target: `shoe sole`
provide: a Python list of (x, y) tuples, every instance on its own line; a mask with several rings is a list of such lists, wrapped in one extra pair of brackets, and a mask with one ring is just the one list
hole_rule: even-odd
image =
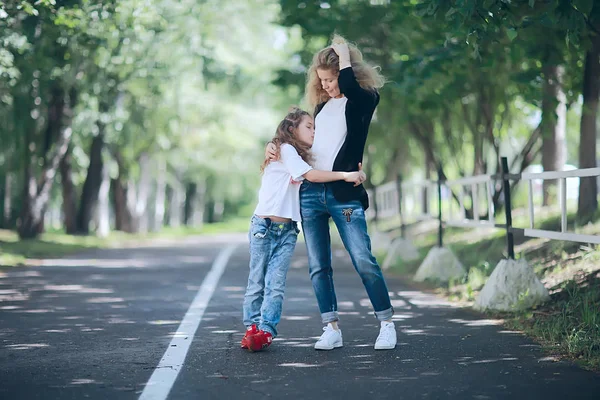
[(375, 346), (374, 349), (377, 350), (388, 350), (395, 349), (396, 345), (392, 346)]
[(325, 351), (332, 350), (336, 348), (340, 348), (343, 347), (343, 344), (335, 344), (331, 347), (317, 347), (315, 344), (315, 350), (321, 350)]

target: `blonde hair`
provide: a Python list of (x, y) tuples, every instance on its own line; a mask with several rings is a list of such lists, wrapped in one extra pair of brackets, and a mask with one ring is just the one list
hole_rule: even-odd
[[(339, 75), (339, 57), (330, 45), (315, 54), (307, 74), (307, 78), (305, 90), (306, 101), (310, 108), (314, 109), (317, 105), (327, 101), (330, 97), (322, 87), (320, 80), (317, 74), (318, 69), (331, 71), (335, 76)], [(332, 39), (332, 44), (346, 43), (349, 49), (351, 65), (359, 85), (364, 89), (375, 91), (383, 86), (386, 81), (379, 71), (379, 67), (371, 65), (363, 60), (362, 52), (353, 44), (347, 42), (344, 38), (335, 33)]]
[[(278, 125), (275, 136), (271, 141), (276, 147), (278, 153), (282, 144), (286, 143), (294, 147), (300, 156), (306, 163), (311, 164), (312, 162), (312, 155), (310, 151), (311, 146), (303, 142), (296, 137), (296, 133), (299, 126), (303, 119), (307, 117), (312, 118), (312, 116), (307, 112), (297, 107), (291, 107), (286, 116)], [(271, 160), (266, 159), (263, 163), (260, 169), (262, 173)]]

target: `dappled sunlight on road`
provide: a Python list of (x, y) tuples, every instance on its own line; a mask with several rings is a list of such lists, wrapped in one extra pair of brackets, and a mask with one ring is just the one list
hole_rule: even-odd
[(298, 363), (283, 363), (278, 365), (282, 367), (303, 368), (310, 368), (321, 367), (333, 364), (335, 364), (335, 362), (327, 362), (325, 363), (318, 364)]
[(98, 297), (96, 298), (87, 299), (86, 302), (88, 303), (113, 303), (124, 302), (125, 300), (124, 298), (116, 297)]
[(71, 385), (94, 384), (101, 384), (101, 382), (98, 382), (92, 379), (75, 379), (70, 382)]
[(360, 312), (356, 311), (340, 311), (337, 313), (341, 316), (353, 315), (357, 315), (357, 316), (361, 314)]
[(482, 364), (485, 364), (494, 363), (502, 361), (517, 361), (518, 359), (519, 358), (509, 357), (502, 357), (504, 358), (488, 359), (476, 360), (470, 361), (466, 361), (458, 362), (459, 365)]
[(26, 310), (20, 310), (15, 312), (19, 312), (31, 314), (44, 314), (49, 313), (55, 311), (51, 309), (28, 309)]
[(303, 321), (310, 320), (313, 318), (310, 316), (282, 316), (281, 320), (296, 321)]
[(485, 326), (491, 326), (502, 325), (504, 321), (500, 319), (488, 319), (474, 320), (454, 319), (450, 319), (447, 321), (455, 323), (463, 324), (470, 327)]
[(20, 291), (13, 289), (8, 289), (4, 290), (0, 290), (0, 302), (5, 301), (24, 301), (29, 299), (29, 296), (20, 292)]
[(538, 359), (538, 363), (546, 362), (550, 362), (554, 363), (555, 362), (559, 362), (560, 360), (559, 358), (552, 356), (546, 356)]
[(339, 301), (338, 304), (338, 308), (339, 310), (344, 309), (354, 309), (355, 307), (355, 306), (354, 302), (350, 301)]
[(148, 324), (153, 325), (177, 325), (181, 323), (181, 321), (179, 320), (155, 320), (151, 321), (147, 321)]
[(96, 288), (88, 287), (81, 285), (44, 285), (41, 290), (49, 291), (66, 292), (84, 293), (99, 294), (107, 294), (114, 293), (114, 289), (102, 288)]
[(15, 350), (24, 350), (33, 349), (44, 348), (49, 347), (49, 345), (44, 343), (39, 343), (35, 344), (17, 344), (5, 345), (4, 347), (8, 349)]
[(245, 290), (245, 288), (241, 286), (226, 286), (219, 289), (228, 292), (244, 292)]
[(62, 259), (48, 259), (42, 261), (42, 265), (46, 267), (89, 267), (113, 269), (139, 268), (162, 267), (168, 267), (181, 268), (187, 265), (195, 265), (209, 262), (211, 258), (204, 256), (180, 255), (171, 256), (167, 260), (163, 257), (153, 257), (144, 253), (133, 254), (120, 258), (96, 258)]
[(419, 329), (400, 329), (400, 333), (401, 332), (407, 335), (425, 335), (430, 334), (432, 333), (425, 331), (427, 330)]
[(461, 306), (450, 302), (445, 300), (440, 297), (430, 294), (424, 292), (416, 291), (398, 291), (397, 295), (405, 299), (409, 304), (423, 308), (461, 308)]
[[(182, 254), (160, 254), (154, 249), (149, 249), (149, 254), (144, 255), (139, 250), (129, 254), (107, 251), (102, 253), (103, 261), (93, 256), (63, 260), (52, 260), (42, 267), (0, 269), (0, 362), (9, 366), (12, 355), (19, 351), (30, 355), (25, 358), (21, 357), (17, 364), (43, 366), (54, 372), (54, 362), (64, 366), (63, 356), (79, 354), (93, 361), (89, 371), (96, 371), (108, 362), (112, 369), (116, 364), (143, 364), (145, 369), (151, 367), (154, 361), (148, 364), (148, 357), (159, 357), (170, 339), (181, 334), (175, 331), (189, 304), (199, 289), (203, 276), (208, 270), (213, 257), (190, 250)], [(90, 376), (71, 375), (67, 380), (55, 383), (60, 388), (102, 385), (106, 375)], [(223, 289), (227, 294), (236, 295), (244, 290), (240, 287), (232, 286)], [(132, 391), (139, 382), (129, 387), (123, 386), (123, 390)], [(164, 312), (156, 314), (157, 303)]]
[(417, 318), (423, 314), (411, 312), (403, 312), (401, 313), (395, 313), (392, 318), (393, 321), (401, 321), (413, 318)]

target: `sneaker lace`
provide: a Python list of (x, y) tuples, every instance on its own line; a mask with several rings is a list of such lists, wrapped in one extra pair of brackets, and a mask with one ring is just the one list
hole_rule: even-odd
[(390, 339), (394, 331), (395, 331), (392, 325), (387, 325), (383, 327), (382, 328), (378, 336), (377, 340), (383, 339), (387, 341), (388, 340)]
[(324, 333), (321, 336), (319, 340), (328, 340), (331, 336), (331, 335), (335, 333), (335, 329), (329, 326), (327, 326), (322, 328)]

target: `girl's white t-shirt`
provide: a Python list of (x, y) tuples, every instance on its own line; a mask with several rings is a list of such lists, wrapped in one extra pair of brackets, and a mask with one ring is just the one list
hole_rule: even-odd
[(282, 144), (280, 148), (280, 161), (271, 161), (264, 171), (258, 197), (258, 204), (253, 214), (263, 216), (274, 216), (284, 218), (290, 218), (294, 221), (301, 221), (300, 211), (299, 190), (303, 175), (313, 168), (303, 160), (294, 147), (288, 144)]
[(346, 96), (339, 98), (332, 98), (328, 100), (322, 109), (317, 115), (315, 122), (315, 133), (314, 142), (311, 151), (315, 160), (314, 164), (314, 168), (318, 170), (332, 171), (334, 161), (346, 138), (347, 133), (347, 129), (345, 113), (347, 100)]

